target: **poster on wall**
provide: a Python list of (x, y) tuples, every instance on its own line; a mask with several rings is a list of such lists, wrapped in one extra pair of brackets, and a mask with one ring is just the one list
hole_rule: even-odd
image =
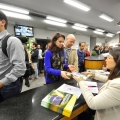
[(31, 52), (32, 48), (32, 43), (36, 41), (35, 38), (29, 38), (27, 45), (28, 48)]

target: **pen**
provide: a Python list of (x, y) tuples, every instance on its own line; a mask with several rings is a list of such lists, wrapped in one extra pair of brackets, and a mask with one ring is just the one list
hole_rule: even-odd
[(97, 86), (87, 86), (90, 87), (99, 87)]

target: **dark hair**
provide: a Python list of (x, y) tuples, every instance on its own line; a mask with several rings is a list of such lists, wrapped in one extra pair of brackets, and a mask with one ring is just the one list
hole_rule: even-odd
[(27, 43), (28, 39), (27, 37), (23, 37), (19, 36), (20, 37), (16, 37), (21, 40), (22, 43)]
[(65, 36), (64, 35), (60, 33), (56, 33), (51, 40), (49, 49), (54, 53), (58, 53), (56, 52), (64, 50), (62, 49), (64, 48), (60, 48), (56, 46), (55, 42), (61, 37), (63, 37), (65, 40)]
[(37, 47), (37, 43), (35, 42), (33, 42), (33, 44), (36, 48)]
[(116, 47), (118, 48), (114, 48), (112, 51), (111, 49), (109, 53), (111, 54), (109, 55), (112, 55), (114, 60), (116, 64), (115, 68), (111, 71), (110, 72), (110, 76), (109, 74), (108, 79), (112, 80), (112, 79), (120, 77), (120, 47)]
[(99, 45), (95, 45), (97, 46), (94, 46), (94, 50), (96, 50), (97, 47), (98, 49)]
[(79, 45), (80, 47), (82, 43), (86, 44), (84, 43), (86, 42), (80, 42)]
[(97, 55), (99, 55), (99, 50), (97, 50), (95, 49), (99, 47), (99, 45), (97, 45), (93, 47), (95, 48), (92, 50), (96, 51)]
[[(105, 46), (103, 50), (103, 53), (109, 53), (109, 47), (107, 46)], [(104, 50), (107, 48), (108, 48), (108, 50)]]
[(0, 9), (0, 20), (5, 20), (6, 22), (5, 26), (4, 26), (6, 30), (7, 28), (8, 21), (6, 16)]

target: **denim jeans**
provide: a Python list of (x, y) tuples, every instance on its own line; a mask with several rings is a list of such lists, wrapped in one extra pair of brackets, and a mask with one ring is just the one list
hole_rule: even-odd
[[(34, 77), (37, 78), (38, 78), (38, 63), (37, 62), (32, 64), (34, 64), (34, 69), (35, 73)], [(32, 75), (28, 78), (32, 78), (34, 76)]]
[(20, 93), (22, 89), (22, 85), (23, 81), (22, 78), (17, 78), (19, 79), (14, 82), (12, 82), (12, 83), (1, 88), (0, 89), (0, 102), (1, 102), (7, 99), (16, 95)]

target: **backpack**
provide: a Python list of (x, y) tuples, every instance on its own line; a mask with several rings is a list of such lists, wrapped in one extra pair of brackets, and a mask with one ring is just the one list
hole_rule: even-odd
[[(25, 74), (21, 77), (26, 78), (27, 78), (31, 75), (35, 73), (33, 68), (32, 67), (29, 62), (29, 58), (26, 50), (24, 48), (25, 53), (25, 57), (26, 69)], [(8, 38), (12, 35), (7, 35), (2, 42), (2, 51), (8, 58), (7, 50), (6, 52)]]

